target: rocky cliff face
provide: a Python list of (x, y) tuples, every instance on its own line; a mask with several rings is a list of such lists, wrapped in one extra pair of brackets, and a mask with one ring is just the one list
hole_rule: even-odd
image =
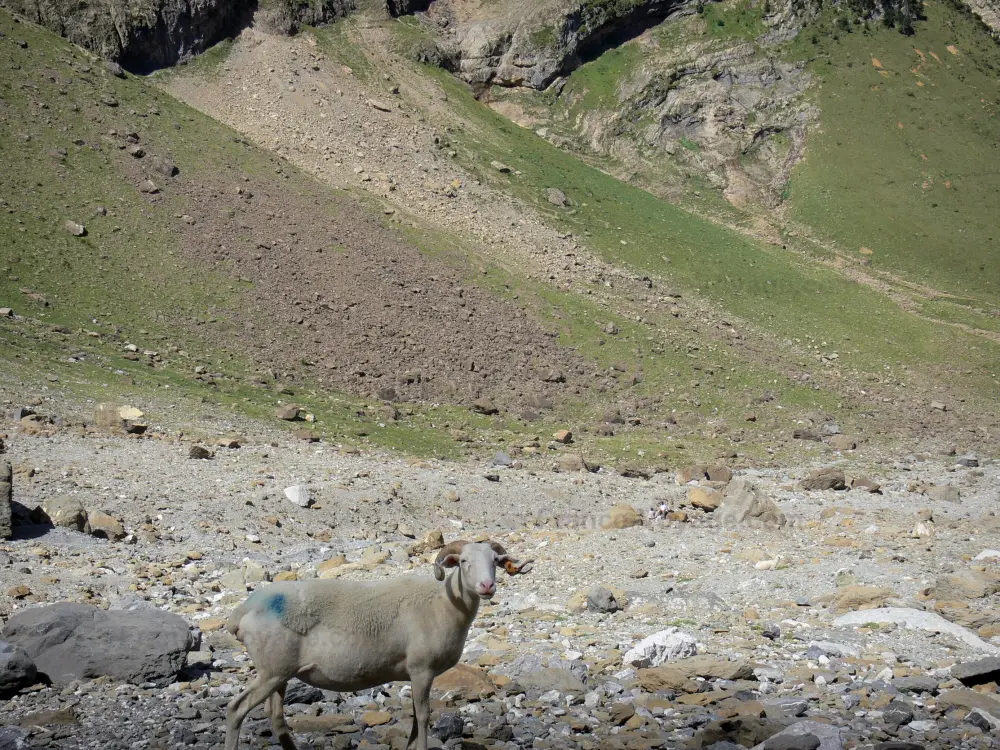
[(675, 15), (694, 12), (697, 0), (616, 0), (552, 1), (533, 4), (508, 2), (497, 5), (488, 1), (439, 0), (429, 5), (427, 16), (440, 30), (442, 48), (451, 70), (470, 83), (488, 83), (544, 89), (558, 77), (624, 40), (632, 38), (665, 19)]
[(285, 33), (293, 31), (298, 23), (322, 23), (344, 14), (354, 7), (354, 0), (323, 0), (311, 3), (294, 0), (271, 0), (259, 3), (248, 0), (95, 0), (87, 3), (70, 0), (5, 0), (8, 8), (107, 59), (117, 61), (124, 67), (135, 72), (145, 72), (175, 64), (201, 52), (255, 20)]
[(965, 4), (972, 10), (993, 33), (995, 37), (1000, 38), (1000, 0), (965, 0)]

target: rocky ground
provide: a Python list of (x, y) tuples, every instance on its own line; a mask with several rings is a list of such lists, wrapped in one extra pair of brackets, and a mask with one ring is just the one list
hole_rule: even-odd
[[(109, 611), (112, 624), (125, 617), (184, 618), (172, 653), (145, 654), (143, 644), (106, 638), (60, 655), (60, 664), (92, 663), (89, 680), (62, 676), (50, 686), (17, 672), (16, 660), (0, 652), (0, 686), (29, 682), (5, 702), (1, 747), (120, 748), (222, 747), (224, 706), (254, 673), (243, 650), (221, 626), (246, 593), (269, 581), (326, 577), (375, 580), (397, 575), (426, 576), (440, 541), (489, 535), (519, 557), (536, 560), (532, 574), (502, 580), (495, 602), (483, 607), (468, 640), (462, 665), (436, 682), (432, 718), (436, 743), (473, 748), (654, 748), (823, 747), (994, 747), (1000, 716), (996, 681), (1000, 651), (997, 491), (1000, 464), (981, 456), (915, 455), (841, 459), (822, 466), (759, 470), (735, 458), (639, 478), (571, 470), (557, 443), (535, 456), (465, 463), (423, 462), (356, 453), (323, 443), (306, 444), (254, 422), (214, 419), (221, 440), (198, 449), (174, 424), (153, 424), (141, 438), (96, 431), (68, 420), (51, 423), (30, 417), (6, 421), (2, 462), (12, 464), (14, 538), (0, 544), (0, 611), (6, 622), (28, 609), (70, 600)], [(397, 684), (351, 696), (294, 687), (287, 709), (302, 747), (403, 747), (410, 722), (408, 687)], [(244, 725), (245, 742), (256, 748), (272, 745), (268, 722), (258, 709)]]

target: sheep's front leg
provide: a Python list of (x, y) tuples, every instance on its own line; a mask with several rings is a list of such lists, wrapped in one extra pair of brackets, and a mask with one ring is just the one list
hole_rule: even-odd
[(287, 683), (287, 678), (281, 677), (266, 677), (259, 675), (255, 681), (244, 691), (235, 697), (229, 704), (227, 708), (225, 750), (238, 750), (240, 728), (246, 716), (257, 706), (266, 700), (273, 692)]
[(434, 674), (430, 672), (421, 672), (411, 676), (414, 722), (406, 750), (428, 750), (428, 730), (430, 714), (430, 695)]
[(287, 683), (280, 686), (267, 700), (267, 711), (272, 724), (272, 728), (276, 738), (283, 750), (297, 750), (290, 730), (285, 720), (283, 708)]

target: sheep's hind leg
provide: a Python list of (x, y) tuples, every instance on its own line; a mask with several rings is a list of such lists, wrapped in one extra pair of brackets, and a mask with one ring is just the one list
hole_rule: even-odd
[(274, 735), (281, 746), (282, 750), (297, 750), (292, 734), (285, 720), (283, 708), (287, 683), (280, 686), (267, 700), (267, 712), (270, 718)]
[(428, 729), (430, 714), (430, 695), (434, 674), (428, 672), (415, 675), (411, 675), (414, 721), (407, 746), (407, 750), (428, 750)]
[(260, 674), (255, 681), (245, 690), (234, 698), (227, 706), (225, 750), (238, 750), (240, 728), (247, 715), (257, 706), (263, 702), (276, 690), (287, 683), (287, 677), (264, 677)]

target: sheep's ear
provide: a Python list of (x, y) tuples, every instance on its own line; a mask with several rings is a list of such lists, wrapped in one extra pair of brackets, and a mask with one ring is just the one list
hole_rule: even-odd
[(444, 567), (454, 567), (460, 563), (460, 555), (456, 554), (449, 554), (435, 563), (434, 570), (435, 578), (439, 581), (444, 580), (445, 574)]

